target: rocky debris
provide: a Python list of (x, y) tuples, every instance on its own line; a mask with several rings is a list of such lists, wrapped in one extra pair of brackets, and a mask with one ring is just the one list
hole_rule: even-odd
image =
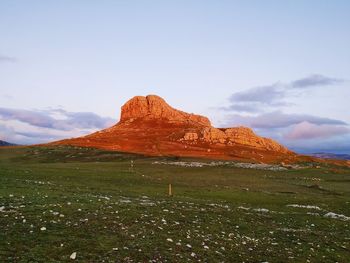
[(182, 141), (195, 141), (200, 140), (208, 143), (215, 144), (225, 144), (230, 146), (235, 145), (242, 145), (252, 147), (259, 149), (263, 149), (271, 151), (281, 152), (286, 153), (290, 152), (287, 148), (279, 144), (275, 141), (271, 139), (261, 137), (255, 134), (252, 129), (245, 127), (237, 127), (224, 129), (220, 129), (212, 127), (203, 127), (200, 133), (200, 138), (197, 133), (191, 132), (185, 133), (184, 137), (179, 140)]
[(185, 141), (194, 141), (198, 140), (198, 134), (194, 132), (189, 132), (185, 133), (185, 134), (183, 138)]
[(74, 252), (70, 255), (70, 259), (75, 260), (77, 255), (77, 254), (78, 253)]
[[(151, 163), (153, 164), (164, 165), (169, 165), (185, 167), (195, 167), (199, 168), (206, 167), (213, 167), (224, 166), (240, 168), (249, 169), (265, 170), (272, 171), (284, 171), (289, 170), (279, 165), (260, 164), (252, 163), (227, 162), (218, 161), (208, 162), (197, 162), (175, 161), (155, 161)], [(297, 165), (290, 169), (300, 169)]]
[(349, 221), (350, 219), (350, 217), (346, 216), (342, 214), (338, 214), (333, 212), (329, 212), (325, 214), (324, 217), (329, 218), (335, 219), (339, 219), (345, 221)]
[(165, 100), (158, 96), (154, 95), (149, 95), (145, 97), (143, 96), (136, 96), (123, 105), (121, 111), (121, 116), (120, 121), (123, 122), (128, 121), (132, 121), (139, 118), (148, 119), (166, 119), (173, 122), (183, 122), (187, 123), (190, 122), (200, 124), (198, 125), (210, 126), (211, 124), (208, 118), (198, 115), (186, 113), (182, 111), (177, 110), (173, 108), (165, 102)]
[(322, 210), (319, 206), (311, 205), (306, 205), (292, 204), (288, 204), (287, 207), (300, 208), (309, 209)]
[(266, 138), (258, 136), (254, 133), (252, 129), (245, 127), (240, 126), (240, 127), (231, 128), (225, 129), (225, 133), (228, 137), (230, 141), (231, 142), (236, 144), (247, 145), (257, 148), (264, 148), (268, 150), (282, 152), (290, 152), (287, 148), (281, 145), (275, 141), (269, 138)]
[(202, 132), (203, 140), (207, 142), (214, 143), (222, 143), (222, 144), (226, 142), (227, 137), (225, 133), (219, 129), (212, 127), (205, 127)]

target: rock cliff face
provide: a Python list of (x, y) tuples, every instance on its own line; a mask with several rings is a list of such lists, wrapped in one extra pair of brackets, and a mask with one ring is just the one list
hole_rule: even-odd
[(185, 142), (202, 140), (211, 144), (225, 144), (230, 146), (237, 145), (245, 145), (251, 147), (273, 151), (286, 153), (290, 152), (287, 148), (279, 144), (273, 140), (268, 138), (264, 138), (257, 135), (250, 129), (246, 127), (240, 127), (223, 129), (219, 129), (211, 127), (206, 127), (201, 130), (199, 134), (192, 132), (187, 132), (184, 136), (180, 141), (187, 141)]
[(216, 128), (212, 126), (208, 118), (199, 115), (191, 114), (175, 109), (170, 106), (160, 97), (154, 95), (144, 96), (136, 96), (123, 105), (121, 109), (121, 115), (119, 123), (109, 128), (83, 137), (55, 142), (52, 144), (63, 144), (103, 148), (104, 149), (138, 153), (149, 155), (174, 156), (185, 156), (200, 157), (216, 159), (233, 159), (267, 163), (276, 162), (291, 162), (296, 158), (296, 154), (292, 152), (272, 139), (261, 137), (257, 135), (249, 128), (244, 127), (222, 128)]
[(210, 126), (210, 122), (209, 119), (203, 116), (193, 114), (189, 114), (175, 109), (168, 105), (161, 97), (154, 95), (149, 95), (145, 97), (141, 96), (136, 96), (123, 105), (121, 109), (121, 115), (120, 122), (131, 121), (141, 118), (145, 120), (156, 119), (164, 119), (171, 122), (176, 122), (195, 123), (201, 125)]
[(208, 127), (202, 130), (202, 136), (203, 140), (212, 143), (218, 143), (230, 145), (244, 145), (255, 148), (260, 149), (264, 149), (272, 151), (287, 153), (290, 151), (287, 148), (279, 144), (275, 141), (271, 139), (261, 137), (255, 134), (252, 129), (245, 127), (238, 127), (223, 129), (219, 129), (211, 127)]

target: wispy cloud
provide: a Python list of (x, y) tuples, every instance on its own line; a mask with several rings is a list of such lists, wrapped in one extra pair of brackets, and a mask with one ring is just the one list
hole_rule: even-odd
[(326, 125), (318, 125), (305, 121), (295, 125), (289, 132), (284, 135), (285, 138), (291, 140), (302, 140), (309, 139), (326, 138), (330, 138), (335, 136), (342, 135), (350, 133), (350, 129), (347, 127), (342, 126)]
[(328, 77), (323, 75), (317, 74), (312, 74), (314, 75), (307, 76), (307, 77), (296, 80), (291, 83), (291, 86), (295, 88), (301, 88), (301, 89), (313, 87), (317, 87), (335, 85), (343, 82), (344, 80), (336, 78)]
[(248, 126), (256, 130), (260, 135), (276, 139), (277, 140), (288, 147), (297, 151), (305, 152), (306, 151), (310, 152), (310, 149), (319, 150), (321, 149), (331, 151), (330, 149), (334, 149), (335, 151), (350, 152), (350, 128), (348, 124), (341, 120), (305, 114), (289, 114), (278, 111), (272, 112), (251, 116), (236, 114), (227, 115), (224, 125), (226, 127), (230, 127), (240, 125)]
[(49, 113), (59, 113), (67, 119), (61, 120), (59, 121), (64, 124), (61, 126), (65, 127), (67, 126), (73, 128), (89, 129), (94, 128), (99, 128), (97, 129), (105, 128), (115, 123), (116, 121), (117, 120), (107, 117), (103, 117), (91, 112), (69, 112), (62, 109), (54, 109), (49, 111)]
[(250, 104), (244, 103), (235, 103), (225, 107), (219, 107), (220, 110), (228, 111), (228, 112), (232, 111), (237, 112), (244, 112), (255, 113), (259, 112), (259, 107), (262, 106), (258, 103), (248, 103)]
[(31, 110), (4, 108), (0, 108), (0, 139), (20, 144), (29, 144), (42, 143), (67, 138), (80, 136), (111, 126), (117, 121), (107, 117), (103, 117), (91, 112), (70, 112), (63, 109), (35, 110)]
[(60, 137), (59, 136), (45, 132), (35, 131), (17, 131), (16, 134), (17, 135), (32, 139), (36, 139), (48, 141), (46, 140), (58, 140), (56, 139)]
[(246, 90), (234, 93), (229, 97), (229, 105), (225, 107), (219, 108), (226, 111), (245, 112), (255, 113), (262, 110), (262, 109), (279, 107), (288, 105), (290, 104), (283, 100), (286, 96), (286, 91), (281, 83), (275, 83), (275, 84), (251, 88)]
[(66, 130), (67, 129), (63, 128), (61, 124), (58, 124), (57, 120), (56, 120), (48, 115), (44, 114), (40, 112), (20, 109), (2, 108), (0, 108), (0, 119), (8, 121), (10, 120), (14, 120), (26, 123), (31, 125), (34, 126), (46, 128), (58, 129), (62, 130)]
[(230, 104), (226, 110), (231, 110), (247, 112), (255, 112), (260, 110), (263, 108), (272, 108), (286, 106), (291, 104), (284, 100), (287, 92), (284, 87), (282, 83), (277, 83), (270, 85), (251, 88), (250, 89), (232, 94), (229, 99)]
[[(104, 128), (111, 124), (115, 122), (115, 120), (110, 118), (100, 116), (94, 113), (88, 112), (68, 112), (64, 110), (60, 109), (45, 111), (26, 110), (20, 109), (0, 108), (0, 119), (7, 121), (12, 120), (19, 121), (34, 126), (44, 128), (67, 131), (75, 129), (85, 129), (100, 128)], [(63, 118), (59, 119), (52, 116), (52, 114), (58, 112), (61, 114)]]
[(11, 140), (12, 136), (15, 132), (13, 128), (0, 122), (0, 140), (2, 140), (6, 141), (11, 142)]
[(281, 87), (281, 85), (277, 83), (277, 84), (252, 88), (244, 91), (233, 93), (229, 99), (230, 102), (252, 102), (263, 103), (269, 105), (273, 104), (277, 101), (285, 97), (285, 92)]
[(84, 135), (84, 132), (68, 131), (63, 131), (41, 128), (36, 127), (28, 125), (14, 125), (10, 122), (4, 122), (0, 120), (0, 139), (11, 143), (15, 143), (25, 145), (43, 143), (60, 139), (73, 137), (75, 136)]
[[(228, 99), (229, 105), (224, 107), (220, 107), (221, 110), (237, 112), (248, 112), (252, 113), (260, 111), (264, 111), (288, 106), (295, 105), (287, 100), (290, 98), (295, 97), (308, 88), (315, 87), (320, 87), (334, 85), (344, 82), (344, 80), (325, 76), (319, 74), (315, 74), (299, 79), (295, 80), (289, 83), (285, 83), (279, 82), (269, 85), (250, 88), (243, 91), (233, 93)], [(294, 91), (298, 90), (298, 92)]]
[(343, 121), (335, 119), (320, 117), (311, 115), (303, 114), (287, 114), (280, 111), (275, 111), (268, 113), (262, 114), (255, 116), (248, 116), (236, 114), (229, 115), (226, 117), (225, 124), (229, 126), (236, 125), (246, 125), (253, 128), (283, 128), (287, 127), (304, 122), (307, 122), (312, 124), (321, 125), (325, 124), (330, 125), (347, 125), (347, 123)]
[(0, 55), (0, 63), (3, 62), (11, 62), (9, 63), (17, 62), (17, 59), (15, 57)]
[(11, 95), (7, 94), (2, 94), (1, 97), (8, 100), (12, 100), (15, 98)]

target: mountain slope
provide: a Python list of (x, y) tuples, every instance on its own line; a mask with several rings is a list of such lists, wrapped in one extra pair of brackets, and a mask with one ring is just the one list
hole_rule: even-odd
[(16, 145), (2, 140), (0, 140), (0, 147), (3, 146), (13, 146)]
[(191, 114), (177, 110), (168, 105), (162, 98), (154, 95), (150, 95), (145, 97), (139, 96), (134, 97), (122, 106), (120, 120), (116, 125), (98, 132), (82, 137), (64, 140), (52, 143), (55, 145), (70, 145), (101, 148), (111, 150), (138, 153), (154, 156), (176, 156), (199, 157), (218, 159), (226, 159), (243, 160), (268, 163), (279, 162), (293, 162), (297, 159), (298, 155), (271, 139), (258, 136), (250, 129), (246, 127), (222, 128), (216, 128), (212, 126), (208, 118), (199, 115)]

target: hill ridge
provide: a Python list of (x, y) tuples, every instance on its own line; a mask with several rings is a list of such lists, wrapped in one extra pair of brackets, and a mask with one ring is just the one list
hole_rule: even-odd
[(173, 108), (162, 98), (156, 95), (150, 95), (146, 96), (136, 96), (127, 101), (121, 108), (121, 112), (120, 121), (113, 126), (86, 136), (54, 142), (53, 144), (63, 144), (81, 146), (95, 147), (105, 149), (144, 154), (154, 156), (176, 156), (199, 157), (214, 159), (235, 159), (248, 161), (269, 163), (274, 162), (289, 162), (296, 158), (296, 154), (272, 139), (258, 136), (253, 130), (247, 127), (216, 128), (211, 125), (210, 121), (207, 117), (186, 112)]

